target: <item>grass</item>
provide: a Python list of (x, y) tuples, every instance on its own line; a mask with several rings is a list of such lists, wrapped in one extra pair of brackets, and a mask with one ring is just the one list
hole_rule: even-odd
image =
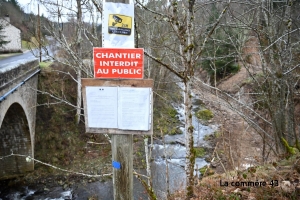
[(52, 63), (53, 62), (40, 62), (39, 64), (41, 68), (45, 68), (49, 67)]
[[(33, 49), (38, 48), (39, 44), (38, 45), (38, 41), (34, 36), (33, 38), (32, 36), (31, 41), (28, 41), (22, 40), (21, 45), (22, 45), (22, 49), (29, 50)], [(42, 46), (48, 45), (46, 43), (42, 43)]]
[[(22, 45), (22, 49), (29, 50), (33, 49), (38, 47), (38, 45), (31, 41), (28, 41), (22, 40), (21, 45)], [(34, 38), (33, 41), (36, 41)]]
[(24, 40), (23, 39), (21, 43), (22, 49), (27, 49), (28, 51), (29, 47), (30, 43), (29, 45), (30, 42)]

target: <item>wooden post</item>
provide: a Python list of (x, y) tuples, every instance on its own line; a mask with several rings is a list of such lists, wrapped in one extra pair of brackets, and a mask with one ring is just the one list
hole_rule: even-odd
[(112, 135), (111, 146), (112, 144), (112, 160), (117, 162), (120, 163), (120, 169), (113, 168), (113, 183), (114, 199), (117, 200), (132, 200), (133, 198), (133, 135)]
[[(144, 79), (140, 80), (134, 79), (112, 80), (99, 79), (91, 78), (83, 78), (82, 81), (83, 103), (84, 107), (86, 131), (88, 133), (103, 133), (111, 134), (112, 157), (113, 171), (113, 182), (114, 200), (133, 200), (133, 134), (144, 135), (153, 135), (153, 123), (150, 124), (150, 130), (146, 131), (134, 130), (124, 130), (116, 128), (93, 127), (89, 127), (90, 116), (88, 116), (87, 91), (87, 87), (95, 87), (93, 86), (102, 87), (122, 87), (153, 88), (153, 79)], [(153, 122), (153, 96), (151, 90), (151, 94), (150, 107), (151, 113), (149, 117), (151, 117), (151, 122)], [(95, 116), (91, 116), (92, 119)]]
[[(115, 161), (121, 164), (120, 169), (113, 168), (113, 182), (114, 200), (133, 200), (133, 135), (123, 135), (112, 135), (111, 145), (112, 147), (112, 161)], [(106, 2), (125, 3), (129, 4), (129, 0), (106, 0)]]

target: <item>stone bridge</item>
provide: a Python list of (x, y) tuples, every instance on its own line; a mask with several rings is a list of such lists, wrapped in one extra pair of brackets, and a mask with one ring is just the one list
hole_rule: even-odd
[(34, 146), (35, 130), (36, 116), (37, 90), (39, 66), (38, 60), (30, 60), (23, 63), (17, 64), (19, 65), (2, 68), (0, 68), (0, 179), (5, 179), (24, 174), (25, 173), (34, 169), (34, 164), (33, 160), (26, 160), (26, 157), (11, 155), (14, 154), (18, 154), (28, 156), (34, 158)]

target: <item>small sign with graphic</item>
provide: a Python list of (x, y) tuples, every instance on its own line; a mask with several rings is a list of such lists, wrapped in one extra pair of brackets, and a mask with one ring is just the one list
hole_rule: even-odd
[(127, 35), (131, 35), (132, 25), (132, 17), (123, 15), (114, 14), (110, 14), (109, 16), (108, 27), (108, 33), (111, 34)]
[(134, 20), (134, 4), (126, 4), (120, 3), (104, 2), (103, 6), (102, 31), (103, 40), (102, 47), (109, 48), (113, 47), (124, 48), (122, 47), (129, 48), (134, 48), (134, 28), (133, 24)]

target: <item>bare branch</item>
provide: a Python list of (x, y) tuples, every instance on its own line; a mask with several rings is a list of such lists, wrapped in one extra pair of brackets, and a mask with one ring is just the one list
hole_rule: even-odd
[(228, 0), (228, 3), (227, 4), (219, 16), (217, 20), (214, 24), (210, 31), (209, 32), (206, 36), (199, 51), (196, 55), (195, 59), (193, 60), (197, 61), (198, 59), (202, 54), (205, 47), (207, 41), (211, 36), (214, 32), (219, 23), (223, 16), (226, 12), (231, 2), (231, 0)]
[(145, 51), (144, 54), (149, 57), (155, 61), (168, 69), (181, 79), (184, 79), (184, 76), (175, 70), (167, 64), (161, 61), (161, 59), (156, 58), (153, 56), (149, 54)]

